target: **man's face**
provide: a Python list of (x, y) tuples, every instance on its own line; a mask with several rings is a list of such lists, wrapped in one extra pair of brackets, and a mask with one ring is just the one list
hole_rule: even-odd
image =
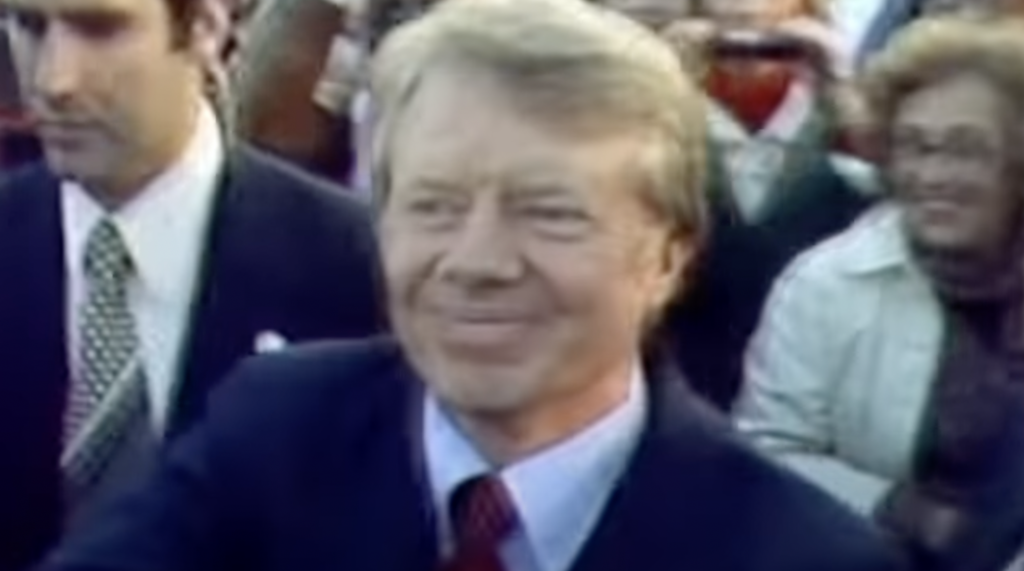
[(557, 403), (576, 405), (574, 397), (624, 381), (641, 338), (642, 320), (670, 294), (682, 254), (669, 248), (666, 234), (639, 194), (640, 164), (647, 164), (655, 142), (633, 130), (593, 129), (578, 132), (547, 123), (512, 102), (496, 81), (447, 70), (430, 76), (405, 113), (392, 151), (390, 192), (382, 214), (381, 239), (393, 324), (408, 354), (436, 393), (463, 412), (484, 415), (528, 415)]
[(903, 206), (908, 230), (914, 239), (923, 245), (942, 250), (987, 255), (997, 253), (1009, 241), (1015, 219), (1020, 213), (1020, 199), (1008, 173), (1011, 150), (1004, 125), (1008, 117), (1009, 102), (987, 81), (976, 75), (966, 74), (953, 77), (921, 89), (904, 100), (893, 120), (889, 168), (896, 197)]
[(17, 72), (28, 107), (36, 119), (48, 162), (59, 175), (99, 185), (136, 185), (174, 161), (191, 132), (191, 118), (202, 82), (193, 53), (186, 47), (174, 46), (169, 12), (164, 0), (0, 0), (0, 4), (9, 10), (8, 25)]

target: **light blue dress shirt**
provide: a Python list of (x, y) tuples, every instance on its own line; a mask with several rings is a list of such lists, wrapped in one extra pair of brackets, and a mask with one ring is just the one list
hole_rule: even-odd
[[(506, 467), (498, 473), (513, 499), (519, 518), (519, 526), (501, 548), (501, 557), (508, 571), (567, 571), (597, 524), (608, 499), (623, 473), (642, 433), (647, 416), (647, 393), (639, 369), (634, 374), (627, 401), (582, 431), (527, 458)], [(448, 556), (453, 550), (451, 523), (448, 518), (448, 504), (451, 493), (466, 480), (493, 471), (491, 467), (434, 396), (425, 398), (424, 425), (424, 440), (426, 464), (434, 506), (438, 515), (441, 553)]]

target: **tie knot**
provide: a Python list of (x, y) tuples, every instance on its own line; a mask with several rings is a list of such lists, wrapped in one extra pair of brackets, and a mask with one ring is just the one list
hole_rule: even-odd
[(95, 282), (113, 285), (122, 285), (132, 273), (133, 267), (131, 256), (121, 234), (111, 218), (102, 218), (90, 232), (85, 248), (84, 263), (84, 272), (87, 278)]
[(470, 479), (458, 486), (452, 495), (450, 502), (450, 515), (458, 551), (496, 550), (499, 545), (512, 531), (516, 523), (516, 512), (513, 500), (500, 478), (492, 475), (484, 475)]

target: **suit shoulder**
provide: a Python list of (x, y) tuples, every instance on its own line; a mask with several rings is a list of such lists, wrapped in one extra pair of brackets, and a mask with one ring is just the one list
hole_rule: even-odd
[(369, 440), (381, 425), (398, 426), (389, 420), (403, 409), (395, 404), (408, 401), (414, 384), (404, 369), (404, 358), (396, 343), (385, 337), (361, 340), (322, 342), (250, 358), (242, 363), (214, 391), (204, 420), (196, 426), (195, 433), (222, 457), (224, 462), (244, 471), (257, 470), (256, 478), (270, 489), (278, 485), (274, 481), (291, 480), (321, 459), (326, 448), (341, 453)]
[(251, 147), (243, 147), (239, 152), (245, 169), (252, 171), (247, 174), (253, 182), (270, 191), (278, 194), (281, 198), (297, 205), (307, 205), (310, 212), (317, 212), (327, 216), (341, 217), (350, 221), (369, 222), (369, 207), (345, 188), (310, 174), (297, 167), (267, 153)]
[(739, 510), (737, 517), (745, 537), (743, 541), (765, 564), (765, 569), (805, 570), (824, 569), (859, 571), (887, 571), (900, 569), (899, 562), (880, 532), (868, 522), (847, 509), (820, 489), (738, 441), (729, 443), (730, 469), (735, 475), (739, 490), (730, 501), (731, 509)]
[(826, 494), (758, 452), (714, 412), (703, 412), (684, 400), (677, 386), (665, 385), (674, 392), (665, 391), (655, 401), (655, 406), (672, 406), (655, 411), (635, 468), (636, 482), (644, 482), (636, 493), (648, 496), (650, 504), (639, 500), (645, 520), (676, 522), (671, 526), (653, 526), (645, 531), (652, 546), (662, 545), (666, 554), (674, 553), (680, 534), (690, 535), (696, 545), (702, 545), (701, 560), (716, 562), (716, 568), (767, 571), (894, 571), (900, 568), (878, 534), (868, 524)]
[(368, 339), (318, 342), (301, 345), (281, 351), (256, 356), (243, 361), (226, 380), (215, 399), (231, 407), (239, 406), (278, 409), (284, 411), (324, 400), (343, 403), (352, 399), (359, 400), (361, 395), (395, 389), (394, 382), (389, 381), (404, 361), (400, 348), (391, 338), (375, 337)]

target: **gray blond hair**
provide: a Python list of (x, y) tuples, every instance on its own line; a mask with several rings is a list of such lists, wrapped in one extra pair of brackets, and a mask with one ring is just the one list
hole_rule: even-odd
[(679, 235), (701, 238), (707, 229), (707, 210), (704, 192), (706, 169), (706, 138), (704, 96), (688, 77), (673, 50), (650, 32), (620, 15), (579, 0), (445, 0), (424, 16), (395, 30), (384, 42), (374, 62), (371, 84), (377, 111), (372, 156), (375, 200), (382, 204), (388, 198), (390, 153), (399, 122), (425, 77), (433, 70), (450, 65), (478, 68), (492, 74), (532, 111), (559, 121), (584, 121), (589, 125), (649, 129), (665, 141), (650, 169), (646, 198)]

